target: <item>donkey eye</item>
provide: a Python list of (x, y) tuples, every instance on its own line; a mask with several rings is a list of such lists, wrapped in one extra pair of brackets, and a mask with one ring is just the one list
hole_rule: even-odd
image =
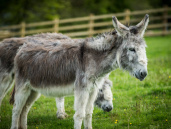
[(102, 92), (102, 89), (100, 89), (100, 92)]
[(129, 51), (135, 52), (135, 49), (133, 48), (129, 48)]

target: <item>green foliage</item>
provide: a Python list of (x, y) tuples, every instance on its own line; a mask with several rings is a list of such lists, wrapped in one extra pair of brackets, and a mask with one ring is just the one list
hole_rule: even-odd
[(98, 14), (103, 14), (121, 12), (125, 10), (127, 8), (131, 10), (151, 9), (152, 8), (161, 7), (165, 5), (171, 6), (171, 2), (168, 0), (169, 1), (155, 0), (142, 0), (130, 0), (132, 1), (124, 0), (73, 0), (48, 0), (50, 1), (44, 0), (1, 0), (0, 9), (0, 17), (1, 17), (0, 21), (0, 25), (7, 25), (18, 24), (23, 21), (28, 22), (34, 22), (38, 21), (51, 20), (57, 17), (64, 18), (71, 18), (75, 17), (86, 16), (92, 13), (97, 15)]
[[(64, 10), (66, 7), (68, 3), (61, 0), (58, 0), (58, 2), (55, 0), (49, 0), (51, 1), (43, 0), (10, 0), (2, 3), (5, 5), (2, 5), (1, 3), (2, 9), (1, 7), (0, 15), (2, 16), (3, 20), (1, 18), (1, 24), (17, 24), (21, 22), (22, 21), (29, 22), (33, 22), (45, 20), (51, 20), (59, 16), (60, 13), (57, 12), (60, 10)], [(4, 1), (6, 0), (1, 0)], [(8, 5), (7, 3), (8, 1)]]
[[(110, 78), (113, 82), (113, 89), (112, 87), (113, 95), (113, 101), (114, 109), (108, 113), (104, 112), (96, 107), (95, 108), (93, 116), (93, 129), (115, 129), (113, 128), (121, 129), (128, 129), (126, 128), (135, 129), (167, 129), (171, 128), (171, 100), (170, 102), (171, 94), (171, 46), (170, 42), (171, 40), (171, 36), (166, 36), (164, 37), (152, 37), (146, 38), (147, 44), (148, 46), (147, 51), (147, 55), (149, 60), (148, 67), (148, 75), (146, 79), (141, 82), (133, 77), (132, 77), (126, 72), (121, 71), (119, 69), (111, 73)], [(65, 101), (66, 112), (68, 113), (69, 117), (64, 120), (58, 120), (56, 117), (56, 107), (54, 98), (48, 98), (42, 95), (39, 100), (35, 102), (30, 111), (28, 117), (28, 129), (43, 129), (41, 128), (50, 129), (56, 129), (54, 128), (63, 129), (72, 129), (74, 123), (73, 118), (74, 112), (73, 105), (74, 101), (74, 97), (67, 97)], [(0, 129), (5, 129), (10, 128), (11, 119), (12, 111), (12, 106), (10, 106), (8, 102), (9, 98), (9, 93), (5, 98), (2, 104), (0, 111), (1, 120), (0, 125)]]

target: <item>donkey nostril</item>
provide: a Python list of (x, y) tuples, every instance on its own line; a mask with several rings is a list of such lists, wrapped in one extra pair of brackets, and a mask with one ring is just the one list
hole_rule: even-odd
[(107, 113), (108, 112), (112, 110), (112, 107), (111, 106), (107, 106), (106, 109)]
[(113, 106), (107, 105), (103, 105), (102, 107), (103, 111), (110, 112), (113, 108)]
[(143, 76), (143, 72), (139, 73), (142, 75), (140, 76)]
[(145, 72), (144, 75), (145, 78), (147, 76), (147, 72)]
[(144, 77), (142, 78), (146, 77), (147, 73), (148, 72), (143, 71), (145, 72), (140, 72), (141, 77)]

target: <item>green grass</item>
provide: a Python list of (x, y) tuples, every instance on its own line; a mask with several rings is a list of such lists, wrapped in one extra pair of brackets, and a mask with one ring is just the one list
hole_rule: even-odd
[[(142, 82), (132, 77), (126, 72), (119, 70), (113, 71), (109, 78), (113, 81), (113, 89), (112, 87), (113, 95), (113, 102), (114, 108), (111, 112), (107, 113), (95, 107), (93, 118), (93, 129), (128, 129), (126, 128), (134, 129), (167, 129), (171, 128), (171, 36), (167, 36), (163, 37), (153, 37), (145, 38), (148, 46), (147, 50), (148, 62), (148, 75), (146, 79)], [(55, 99), (42, 96), (38, 101), (37, 100), (31, 109), (28, 116), (28, 129), (37, 129), (35, 128), (44, 129), (72, 129), (74, 125), (73, 118), (74, 111), (73, 108), (73, 101), (74, 97), (67, 97), (65, 103), (66, 111), (69, 116), (66, 120), (58, 120), (56, 117), (56, 110)], [(1, 120), (0, 125), (0, 129), (6, 129), (10, 128), (11, 122), (12, 106), (8, 104), (9, 94), (5, 98), (3, 102), (0, 110)]]

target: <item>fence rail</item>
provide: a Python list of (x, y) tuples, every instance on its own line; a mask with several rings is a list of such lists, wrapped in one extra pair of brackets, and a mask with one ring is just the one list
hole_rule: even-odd
[(122, 23), (136, 24), (142, 19), (143, 15), (148, 14), (150, 15), (150, 22), (146, 33), (145, 36), (153, 36), (166, 35), (171, 34), (171, 22), (168, 21), (171, 21), (171, 7), (164, 6), (166, 7), (155, 9), (146, 10), (138, 11), (132, 11), (128, 10), (128, 9), (123, 12), (119, 13), (102, 15), (96, 15), (90, 14), (89, 16), (76, 18), (64, 19), (55, 19), (52, 21), (45, 21), (41, 22), (29, 23), (22, 22), (21, 24), (17, 25), (6, 26), (0, 27), (0, 39), (6, 38), (9, 37), (24, 37), (24, 36), (38, 33), (49, 32), (60, 32), (67, 35), (75, 38), (76, 37), (83, 37), (92, 36), (96, 34), (105, 32), (106, 31), (110, 31), (112, 27), (112, 23), (111, 18), (113, 16), (117, 16), (117, 17), (120, 21)]

